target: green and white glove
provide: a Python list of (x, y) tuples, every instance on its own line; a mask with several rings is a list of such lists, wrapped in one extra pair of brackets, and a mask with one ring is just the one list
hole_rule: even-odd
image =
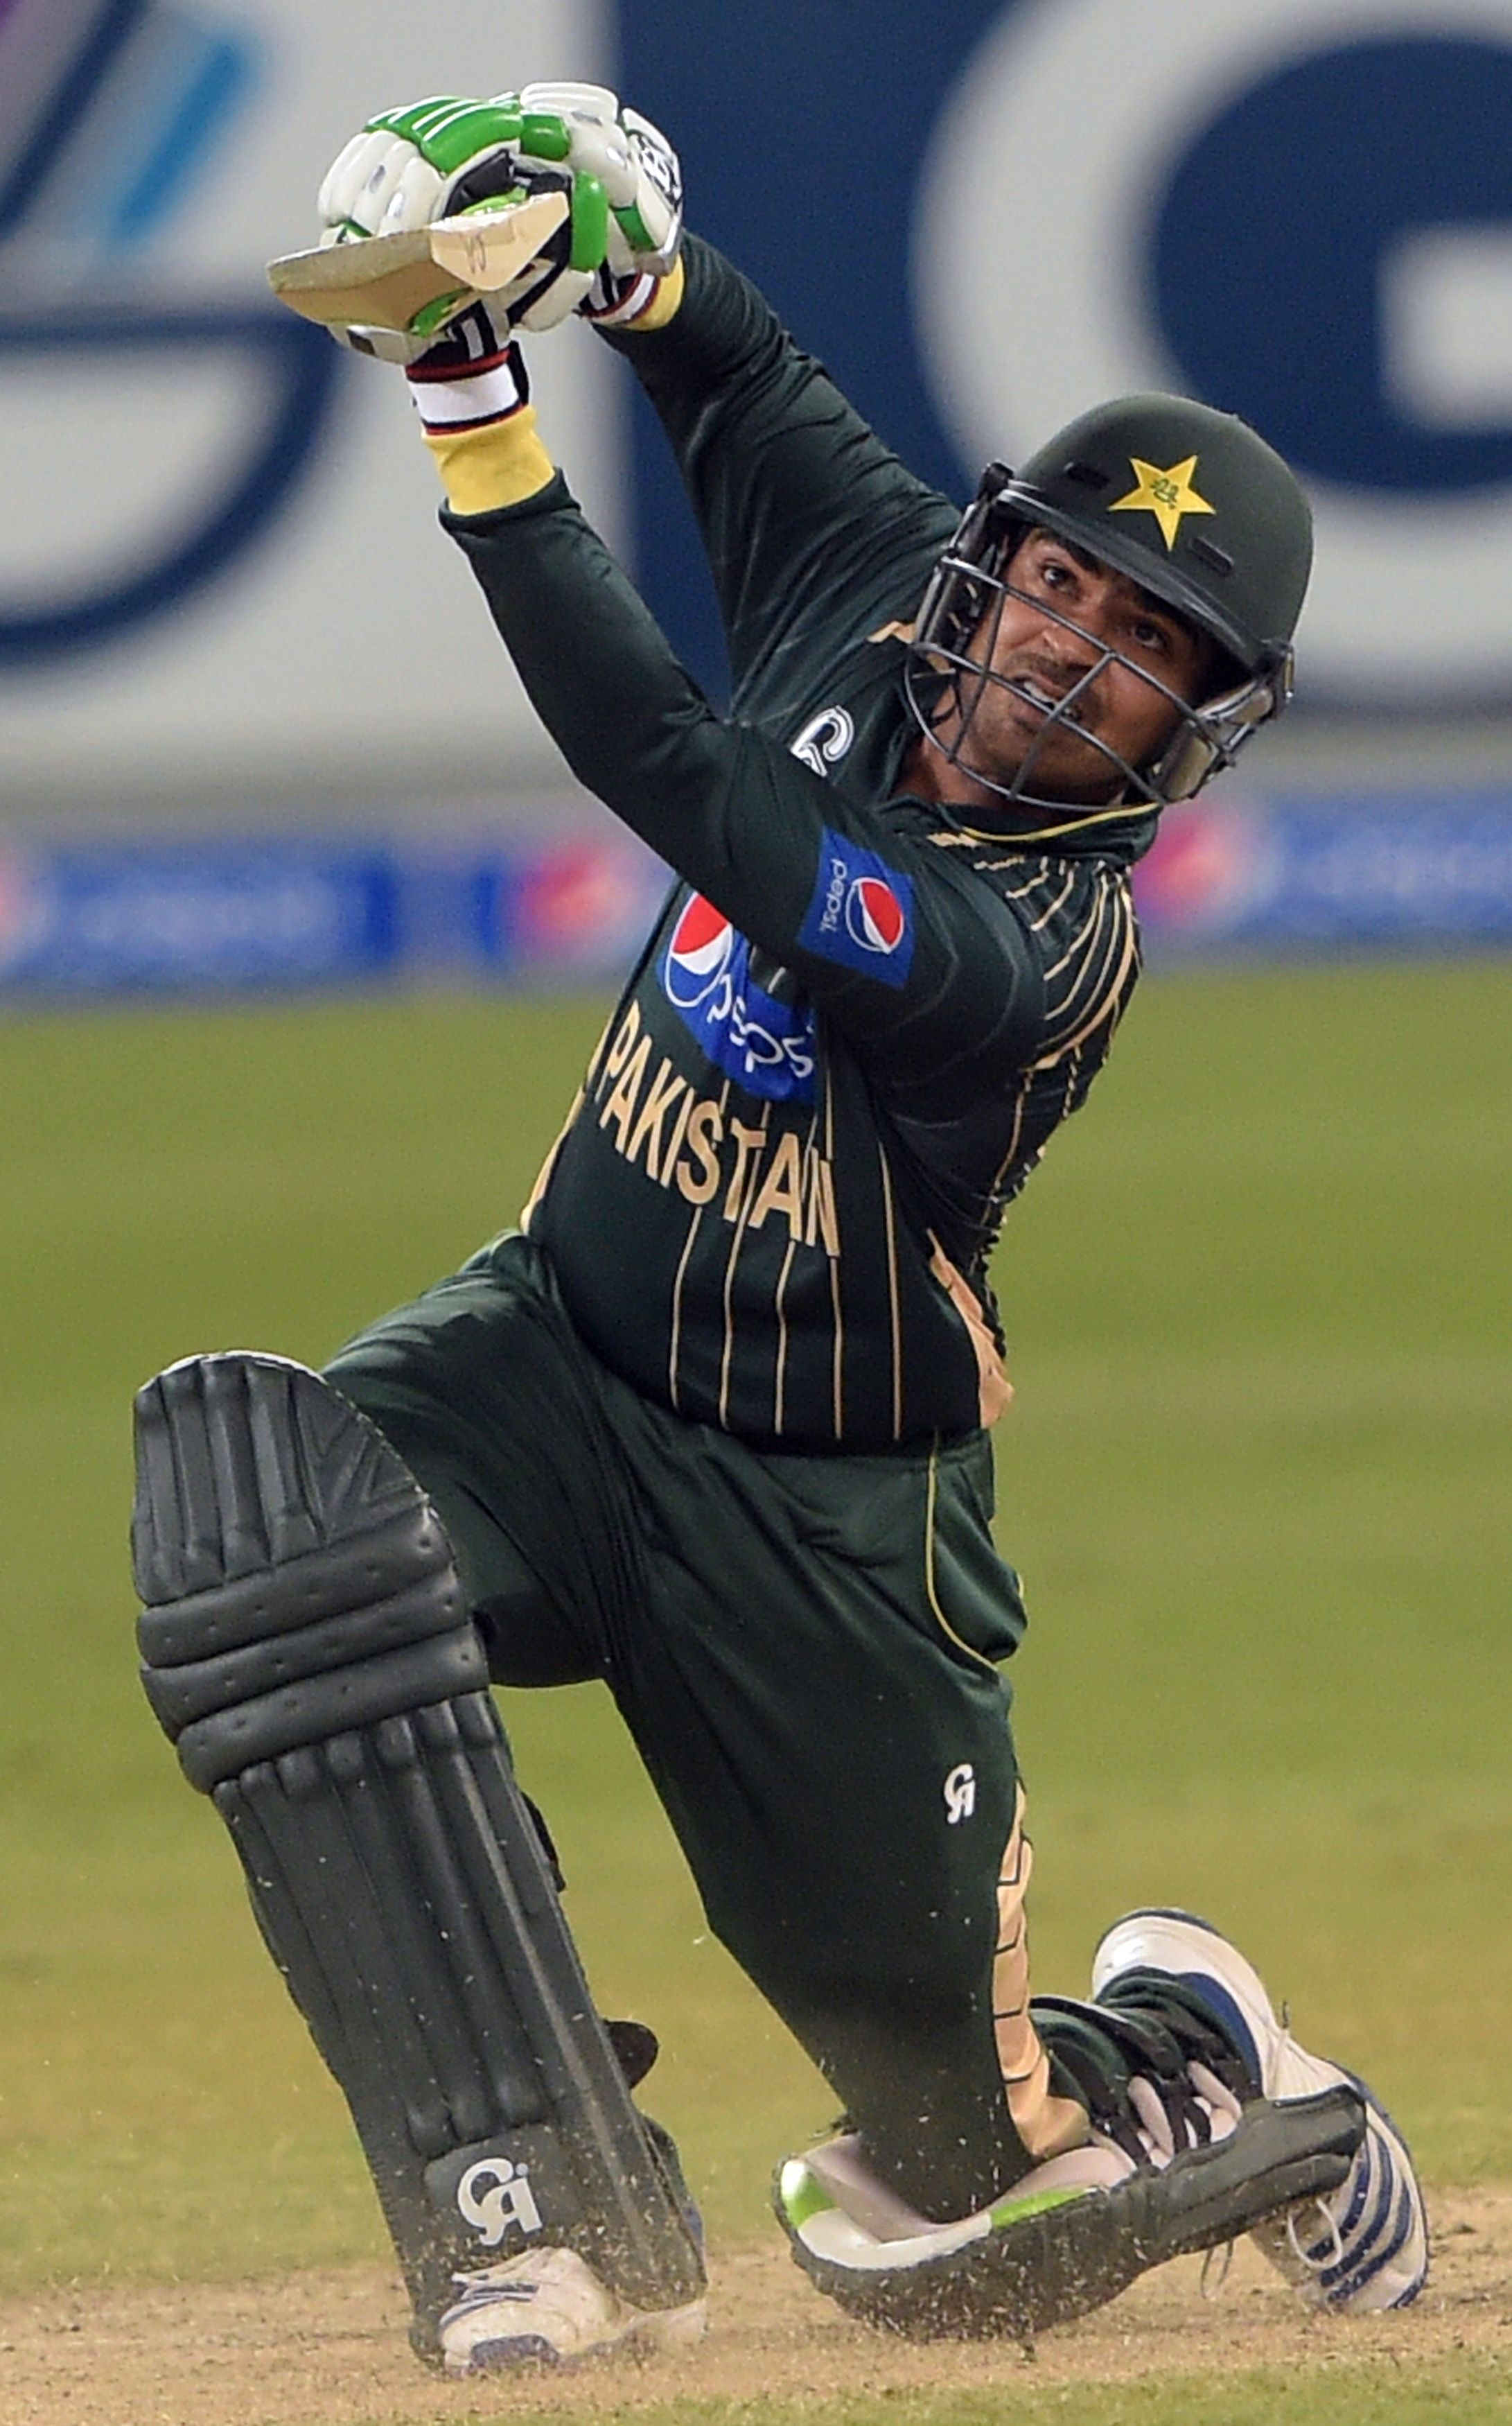
[[(539, 84), (485, 101), (442, 96), (377, 116), (344, 148), (320, 187), (319, 205), (327, 244), (417, 230), (435, 221), (559, 191), (569, 202), (568, 220), (509, 286), (489, 296), (487, 308), (498, 332), (551, 329), (577, 309), (609, 321), (632, 317), (676, 260), (682, 234), (682, 181), (677, 156), (657, 130), (602, 87), (573, 84)], [(407, 334), (358, 332), (362, 349), (410, 361), (477, 298), (469, 291), (429, 305)]]

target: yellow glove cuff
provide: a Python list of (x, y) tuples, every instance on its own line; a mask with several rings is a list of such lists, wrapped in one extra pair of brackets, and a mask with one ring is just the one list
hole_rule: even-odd
[(527, 404), (507, 419), (459, 431), (426, 431), (426, 442), (437, 463), (452, 512), (465, 516), (478, 515), (522, 502), (547, 487), (555, 470), (537, 431), (535, 408)]
[(679, 258), (666, 277), (658, 282), (644, 311), (624, 326), (633, 332), (650, 332), (666, 326), (673, 317), (682, 302), (685, 283), (683, 261)]
[[(505, 419), (460, 430), (426, 429), (426, 442), (437, 463), (452, 512), (471, 517), (522, 502), (546, 487), (554, 477), (554, 465), (538, 432), (535, 408), (527, 404)], [(644, 311), (625, 327), (632, 332), (651, 332), (666, 326), (675, 315), (685, 291), (682, 260), (657, 283)]]

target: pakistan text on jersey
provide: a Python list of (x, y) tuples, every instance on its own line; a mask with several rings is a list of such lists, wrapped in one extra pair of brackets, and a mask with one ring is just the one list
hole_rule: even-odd
[(792, 1129), (763, 1130), (728, 1115), (720, 1096), (700, 1096), (665, 1054), (651, 1072), (652, 1038), (643, 1030), (639, 1008), (632, 1002), (595, 1075), (587, 1118), (595, 1107), (599, 1124), (619, 1155), (664, 1189), (674, 1188), (691, 1206), (717, 1204), (722, 1220), (756, 1232), (769, 1221), (784, 1221), (795, 1245), (821, 1250), (831, 1261), (839, 1260), (840, 1245), (831, 1161)]

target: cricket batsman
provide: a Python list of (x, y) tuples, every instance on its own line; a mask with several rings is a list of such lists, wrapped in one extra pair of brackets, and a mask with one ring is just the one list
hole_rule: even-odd
[[(1168, 803), (1190, 799), (1285, 702), (1311, 547), (1307, 505), (1288, 466), (1243, 422), (1177, 396), (1104, 402), (1011, 470), (989, 464), (964, 515), (892, 456), (735, 268), (683, 227), (680, 170), (658, 130), (599, 87), (540, 84), (491, 100), (437, 99), (374, 117), (339, 156), (320, 198), (347, 342), (402, 365), (447, 498), (442, 514), (541, 719), (577, 776), (677, 872), (519, 1226), (343, 1348), (320, 1376), (271, 1355), (209, 1355), (171, 1367), (139, 1394), (136, 1561), (146, 1689), (192, 1783), (212, 1794), (239, 1848), (260, 1929), (351, 2110), (414, 2302), (416, 2349), (458, 2376), (700, 2330), (701, 2238), (670, 2141), (633, 2102), (655, 2039), (597, 2014), (563, 1917), (546, 1826), (516, 1787), (490, 1688), (604, 1679), (668, 1811), (716, 1932), (819, 2066), (844, 2114), (832, 2135), (780, 2167), (776, 2212), (801, 2269), (852, 2316), (909, 2336), (1026, 2336), (1107, 2300), (1151, 2264), (1253, 2231), (1307, 2300), (1343, 2311), (1409, 2303), (1428, 2267), (1424, 2204), (1404, 2141), (1363, 2082), (1296, 2046), (1244, 1955), (1191, 1914), (1137, 1910), (1107, 1931), (1083, 1997), (1032, 1997), (1023, 1907), (1032, 1861), (1002, 1671), (1025, 1625), (1018, 1578), (993, 1547), (990, 1427), (1011, 1397), (988, 1264), (1007, 1209), (1102, 1065), (1139, 971), (1129, 876)], [(735, 686), (728, 716), (708, 704), (574, 502), (536, 423), (520, 342), (579, 312), (629, 360), (661, 417), (699, 517), (723, 614)], [(385, 264), (486, 259), (501, 219), (530, 207), (531, 256), (506, 280), (394, 301)]]

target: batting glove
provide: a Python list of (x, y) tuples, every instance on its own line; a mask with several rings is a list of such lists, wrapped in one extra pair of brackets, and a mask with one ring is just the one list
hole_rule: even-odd
[(571, 84), (536, 84), (525, 87), (521, 103), (529, 109), (556, 112), (571, 135), (569, 164), (575, 172), (598, 177), (609, 208), (603, 258), (592, 272), (589, 286), (572, 308), (603, 325), (621, 325), (639, 316), (677, 260), (684, 225), (682, 169), (676, 152), (659, 129), (603, 88)]
[[(675, 154), (657, 131), (602, 87), (536, 84), (484, 102), (443, 96), (377, 116), (346, 146), (322, 184), (318, 203), (329, 243), (416, 230), (437, 220), (559, 191), (570, 205), (565, 223), (508, 287), (490, 296), (487, 308), (498, 332), (549, 329), (578, 309), (610, 322), (635, 317), (676, 259), (682, 230), (681, 175)], [(411, 363), (452, 319), (477, 304), (475, 295), (464, 290), (427, 305), (408, 332), (354, 332), (360, 349)]]

